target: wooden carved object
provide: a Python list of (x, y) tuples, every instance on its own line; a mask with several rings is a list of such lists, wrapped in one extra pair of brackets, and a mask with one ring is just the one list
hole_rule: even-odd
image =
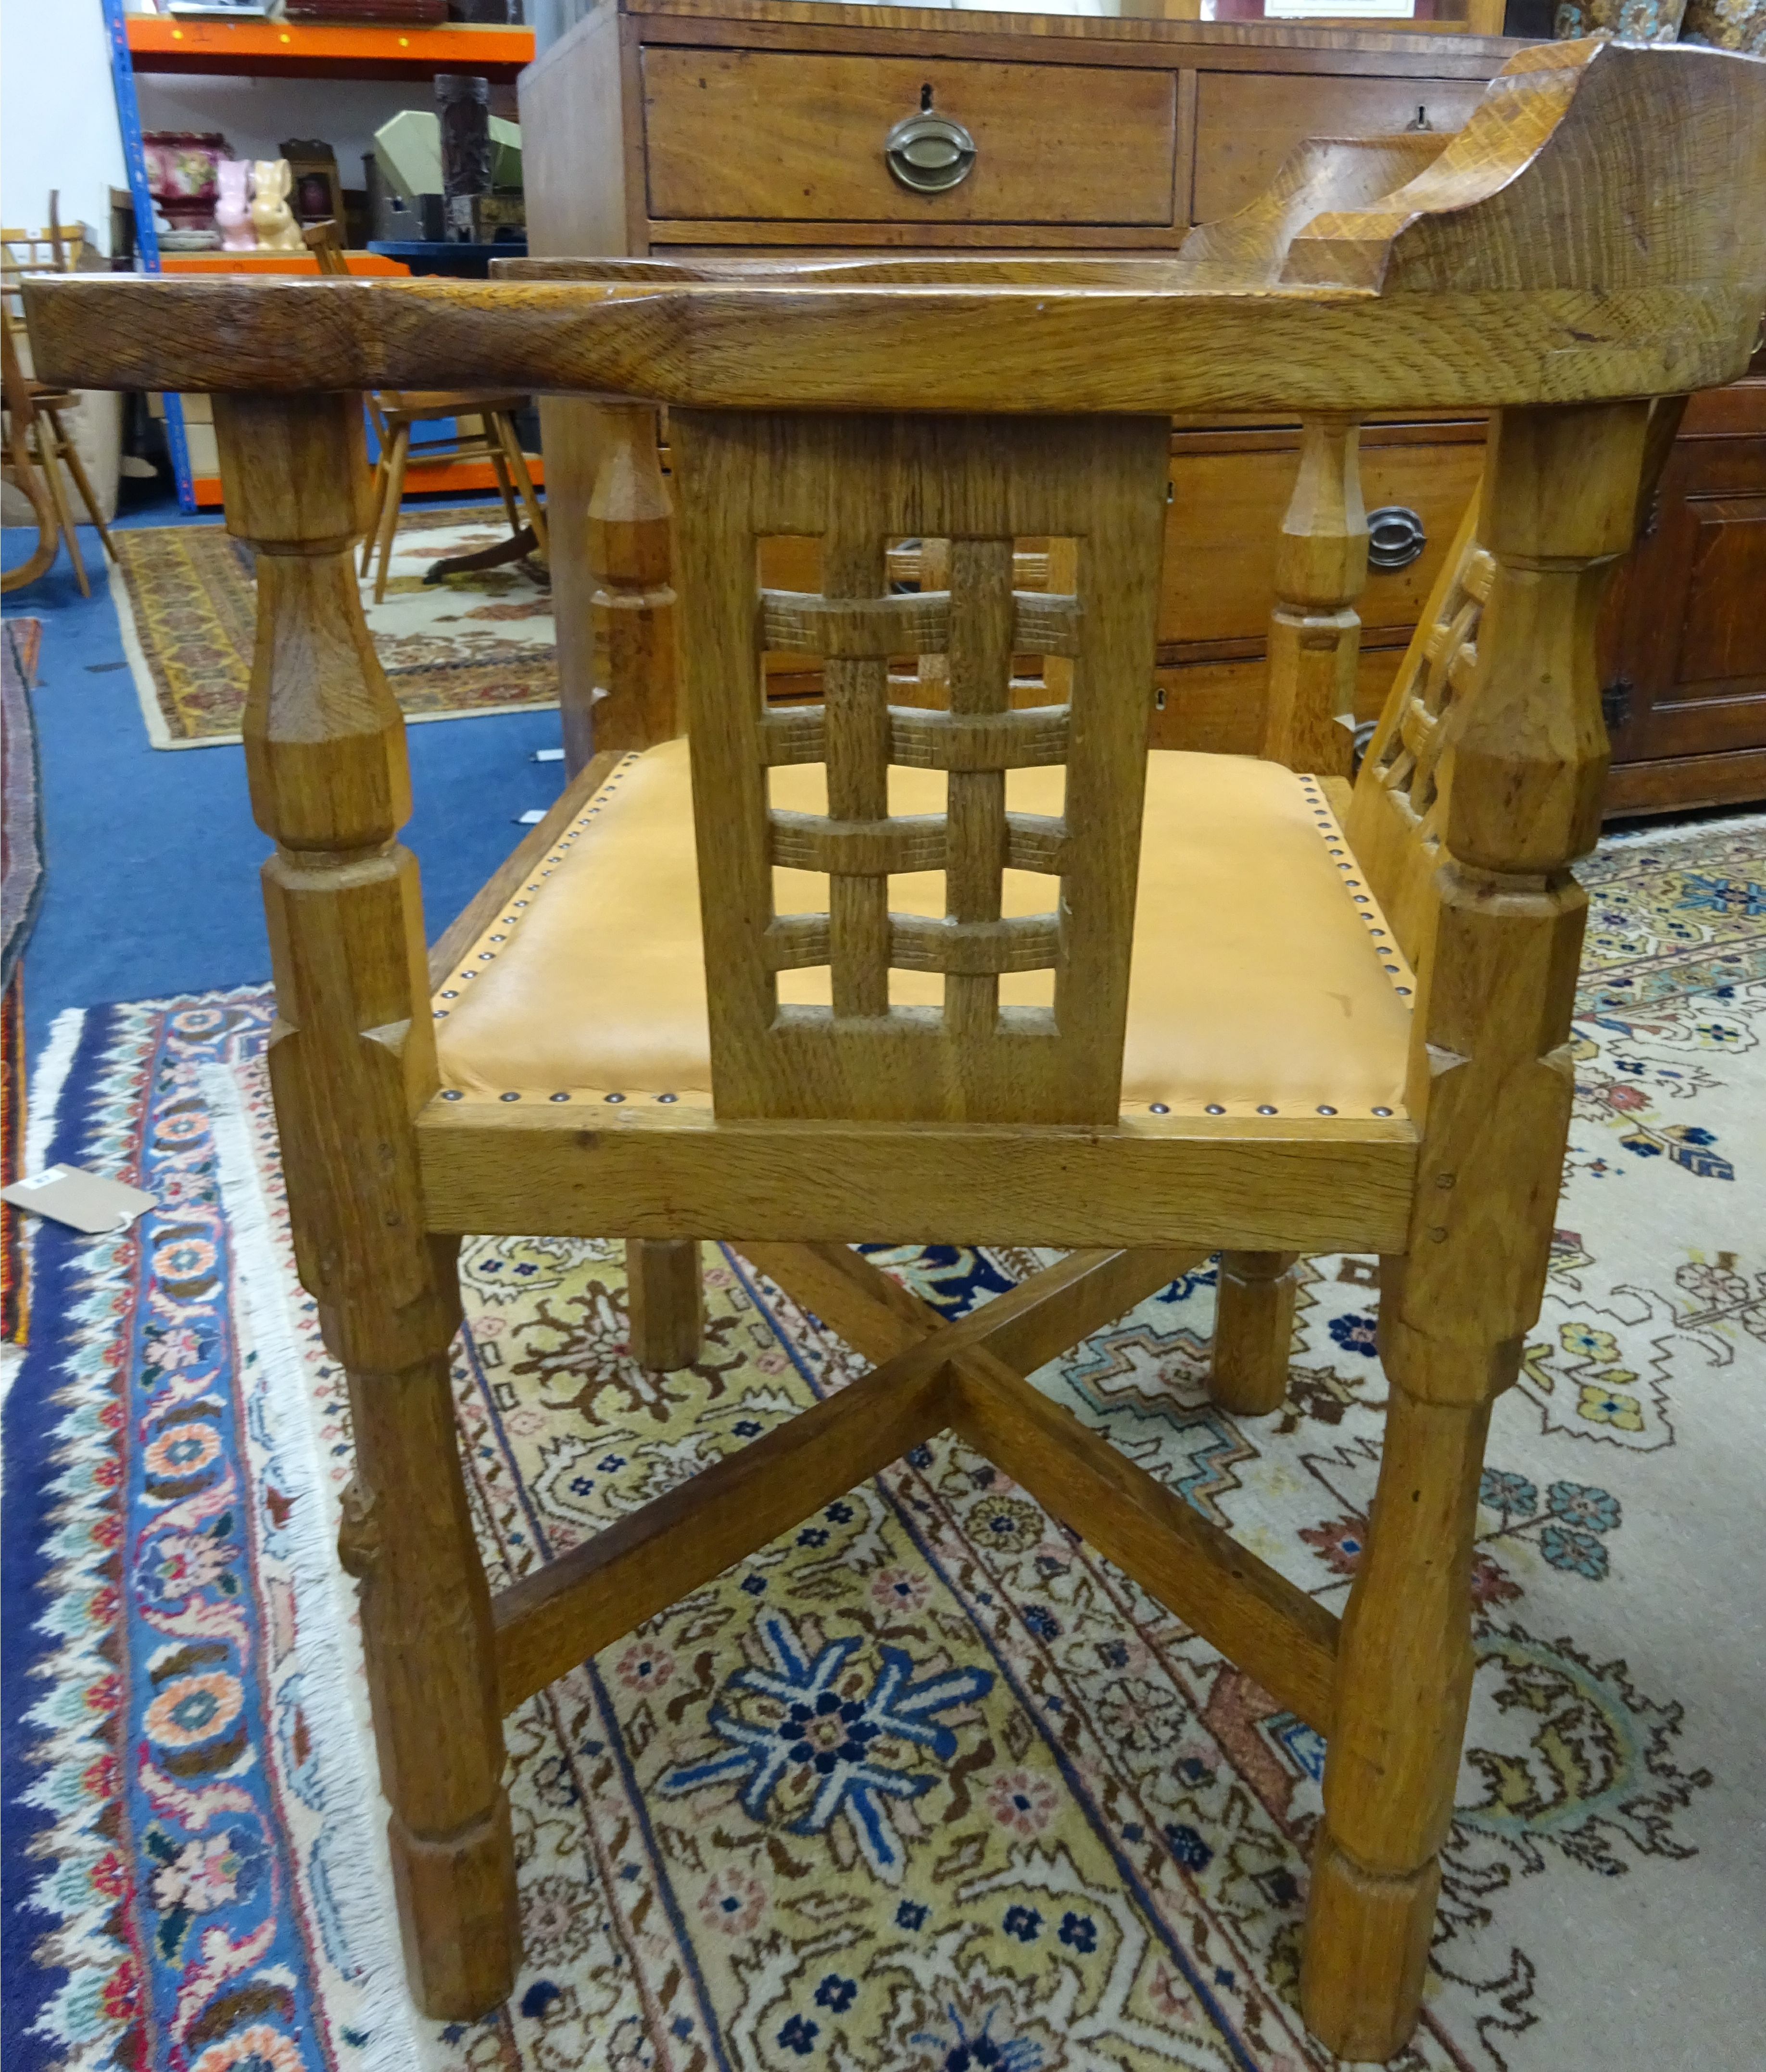
[[(684, 672), (698, 823), (713, 1080), (721, 1116), (1103, 1121), (1118, 1115), (1168, 430), (1159, 420), (856, 417), (675, 412), (670, 423), (678, 464), (698, 487), (680, 516)], [(823, 536), (823, 595), (756, 591), (757, 541), (775, 533)], [(893, 596), (885, 590), (885, 541), (901, 536), (950, 539), (950, 590)], [(1014, 591), (1013, 542), (1026, 537), (1081, 540), (1074, 594)], [(819, 654), (825, 666), (823, 706), (767, 713), (761, 671), (766, 652)], [(888, 704), (888, 657), (902, 652), (943, 653), (951, 672), (948, 711), (901, 709)], [(1075, 657), (1071, 704), (1014, 709), (1010, 675), (1015, 652)], [(891, 762), (950, 772), (947, 814), (889, 820), (885, 780)], [(826, 817), (775, 812), (767, 800), (767, 768), (802, 762), (827, 767)], [(1066, 769), (1064, 817), (1005, 812), (1004, 772), (1038, 764)], [(886, 886), (891, 871), (944, 869), (948, 911), (943, 922), (890, 915)], [(773, 916), (770, 872), (776, 863), (830, 874), (826, 912)], [(1053, 878), (1047, 913), (1001, 918), (1001, 874), (1008, 867)], [(832, 1010), (779, 1005), (778, 973), (815, 965), (830, 968)], [(891, 1007), (891, 968), (943, 973), (944, 1009)], [(996, 1005), (1001, 974), (1052, 971), (1053, 1009)]]
[(594, 750), (642, 749), (679, 733), (675, 645), (675, 593), (671, 583), (671, 504), (658, 455), (656, 413), (647, 408), (606, 406), (595, 413), (600, 454), (587, 520), (585, 554), (593, 588), (592, 745)]
[(1476, 652), (1439, 764), (1441, 870), (1415, 1022), (1411, 1104), (1423, 1124), (1410, 1244), (1383, 1263), (1378, 1342), (1392, 1394), (1368, 1544), (1345, 1615), (1338, 1705), (1324, 1774), (1325, 1819), (1315, 1854), (1301, 1988), (1308, 2025), (1343, 2057), (1384, 2059), (1408, 2036), (1419, 2000), (1472, 1676), (1470, 1579), (1476, 1494), (1491, 1403), (1517, 1377), (1525, 1334), (1538, 1314), (1574, 1086), (1567, 1042), (1586, 902), (1568, 867), (1596, 843), (1608, 751), (1596, 676), (1593, 631), (1600, 591), (1633, 535), (1649, 411), (1647, 402), (1505, 410), (1495, 429), (1481, 523), (1491, 562)]
[(437, 2019), (474, 2014), (508, 1992), (516, 1955), (514, 1870), (487, 1584), (474, 1542), (454, 1437), (449, 1350), (460, 1315), (453, 1241), (430, 1235), (425, 1218), (413, 1118), (437, 1083), (416, 865), (396, 838), (411, 808), (402, 721), (366, 632), (352, 562), (367, 477), (362, 413), (353, 395), (216, 397), (228, 529), (256, 549), (260, 619), (244, 736), (254, 816), (277, 845), (262, 874), (278, 1010), (269, 1054), (298, 1269), (318, 1305), (327, 1346), (348, 1375), (357, 1457), (340, 1543), (346, 1565), (362, 1580), (362, 1623), (408, 1967), (418, 2003)]
[(1222, 1252), (1218, 1273), (1214, 1336), (1208, 1383), (1210, 1395), (1222, 1408), (1240, 1416), (1264, 1415), (1280, 1408), (1286, 1398), (1288, 1363), (1295, 1328), (1297, 1253), (1283, 1252), (1246, 1252), (1227, 1249)]
[(1361, 625), (1355, 608), (1367, 576), (1368, 531), (1359, 480), (1357, 423), (1339, 414), (1316, 414), (1303, 421), (1300, 458), (1296, 487), (1281, 528), (1275, 565), (1276, 602), (1271, 618), (1268, 651), (1269, 688), (1263, 755), (1291, 768), (1324, 776), (1348, 776), (1353, 763), (1355, 686)]

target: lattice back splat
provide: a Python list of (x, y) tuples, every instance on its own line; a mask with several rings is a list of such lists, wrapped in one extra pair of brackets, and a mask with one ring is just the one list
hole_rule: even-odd
[[(1162, 418), (892, 417), (675, 412), (670, 433), (681, 477), (680, 589), (715, 1103), (721, 1116), (1108, 1123), (1119, 1113), (1169, 432)], [(823, 593), (765, 591), (757, 575), (759, 540), (782, 533), (821, 537)], [(1073, 540), (1077, 578), (1070, 594), (1013, 590), (1013, 542), (1029, 535)], [(889, 542), (906, 536), (950, 540), (949, 589), (891, 595), (885, 569)], [(780, 650), (823, 658), (823, 704), (768, 712), (762, 657)], [(911, 652), (947, 658), (948, 709), (890, 705), (888, 658)], [(1012, 709), (1013, 653), (1068, 658), (1068, 702)], [(1059, 817), (1007, 810), (1007, 771), (1064, 765), (1065, 804)], [(889, 766), (948, 772), (944, 812), (890, 816)], [(771, 803), (769, 771), (807, 763), (826, 767), (826, 813), (788, 812)], [(890, 911), (891, 874), (944, 872), (943, 917)], [(823, 911), (776, 911), (774, 866), (827, 874)], [(1046, 912), (1003, 915), (1002, 873), (1041, 873), (1051, 881)], [(944, 974), (943, 1007), (891, 1005), (890, 969)], [(1052, 1007), (1000, 1005), (1003, 974), (1052, 971)], [(780, 972), (826, 966), (831, 1005), (782, 1003)]]

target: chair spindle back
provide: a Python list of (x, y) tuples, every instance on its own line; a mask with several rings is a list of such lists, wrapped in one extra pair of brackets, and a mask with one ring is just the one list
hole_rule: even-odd
[[(1110, 1123), (1119, 1110), (1169, 429), (1164, 417), (1042, 419), (675, 412), (670, 434), (688, 493), (679, 513), (685, 689), (694, 782), (715, 1100), (721, 1116)], [(759, 541), (771, 534), (821, 536), (823, 594), (763, 591), (757, 573)], [(1032, 535), (1075, 541), (1076, 587), (1066, 595), (1013, 591), (1013, 543)], [(951, 541), (949, 590), (891, 595), (885, 560), (891, 541), (914, 535)], [(769, 650), (824, 658), (823, 704), (767, 710), (762, 660)], [(889, 656), (944, 654), (951, 684), (947, 711), (888, 704)], [(1070, 658), (1068, 702), (1011, 709), (1013, 652)], [(889, 818), (887, 774), (892, 764), (949, 773), (946, 811)], [(1007, 771), (1056, 764), (1065, 769), (1065, 808), (1058, 817), (1008, 810)], [(799, 763), (826, 767), (826, 814), (787, 813), (770, 804), (768, 771)], [(891, 874), (943, 870), (944, 918), (891, 914)], [(772, 890), (774, 866), (826, 874), (828, 893), (820, 911), (778, 913)], [(1046, 911), (1003, 918), (1002, 874), (1010, 869), (1050, 879)], [(890, 1005), (891, 969), (943, 973), (943, 1009)], [(831, 973), (828, 1007), (780, 1004), (779, 972), (824, 965)], [(1052, 971), (1053, 1007), (1000, 1006), (1002, 974)]]

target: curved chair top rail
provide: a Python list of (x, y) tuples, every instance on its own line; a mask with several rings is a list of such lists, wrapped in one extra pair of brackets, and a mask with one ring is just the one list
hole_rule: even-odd
[(915, 260), (762, 269), (613, 261), (532, 263), (491, 282), (79, 277), (26, 283), (35, 348), (46, 379), (84, 387), (273, 392), (492, 385), (715, 408), (1126, 413), (1268, 409), (1351, 411), (1575, 402), (1682, 391), (1734, 380), (1743, 370), (1766, 298), (1766, 61), (1690, 46), (1634, 47), (1595, 39), (1522, 51), (1493, 80), (1467, 125), (1421, 164), (1386, 139), (1304, 146), (1251, 208), (1193, 234), (1177, 257), (1153, 261)]

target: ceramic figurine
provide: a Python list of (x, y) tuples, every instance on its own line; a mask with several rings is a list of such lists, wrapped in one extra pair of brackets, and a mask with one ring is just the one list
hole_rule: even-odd
[(287, 201), (292, 183), (291, 170), (286, 159), (253, 162), (253, 199), (249, 213), (259, 249), (277, 252), (300, 252), (306, 249)]
[(249, 183), (251, 168), (249, 162), (221, 158), (216, 167), (220, 195), (215, 211), (215, 220), (222, 234), (222, 249), (236, 253), (256, 249), (258, 241), (253, 224)]
[(203, 249), (220, 242), (214, 223), (217, 162), (229, 149), (222, 134), (187, 132), (147, 132), (142, 141), (150, 190), (155, 205), (168, 227), (167, 249)]

